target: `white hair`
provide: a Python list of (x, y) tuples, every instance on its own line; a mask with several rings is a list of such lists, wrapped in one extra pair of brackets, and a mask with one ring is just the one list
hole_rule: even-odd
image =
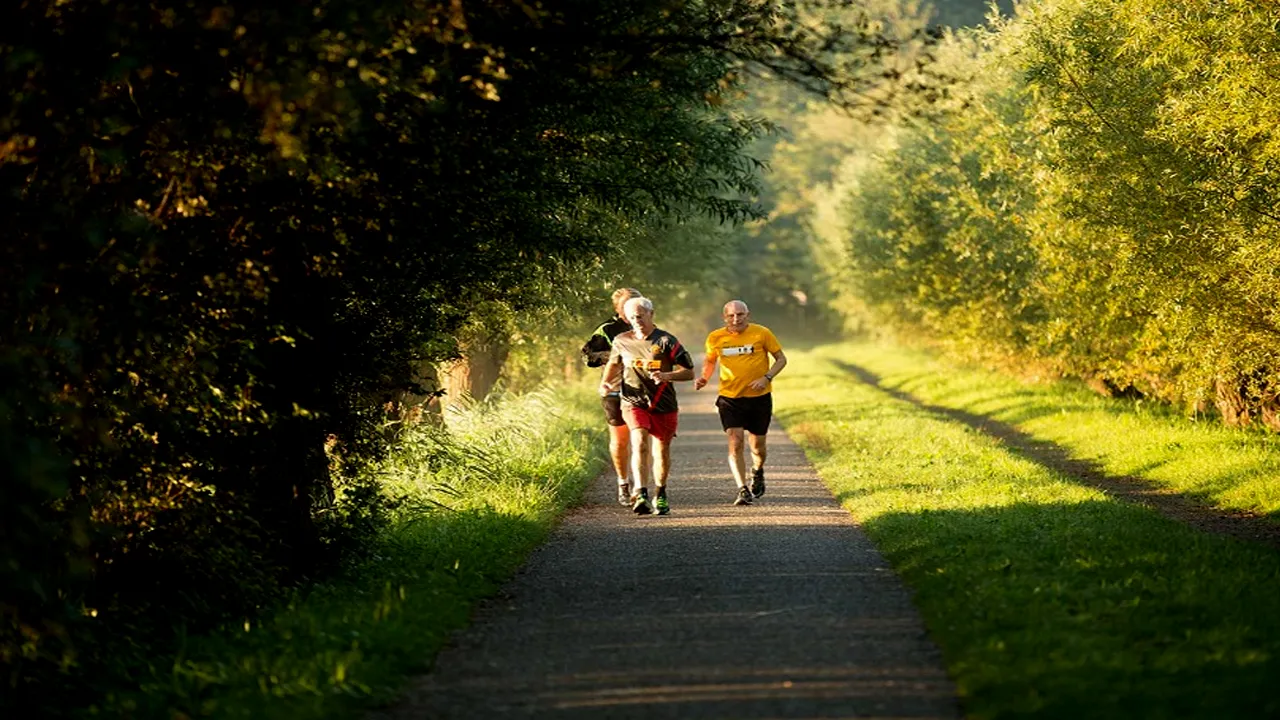
[(623, 305), (624, 313), (630, 312), (632, 308), (637, 306), (642, 307), (652, 313), (654, 308), (652, 301), (644, 297), (634, 297), (627, 300)]

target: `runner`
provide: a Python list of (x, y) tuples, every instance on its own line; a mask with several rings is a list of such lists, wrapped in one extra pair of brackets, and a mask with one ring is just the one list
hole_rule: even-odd
[[(607, 388), (601, 384), (601, 400), (610, 434), (609, 439), (610, 454), (616, 472), (619, 504), (630, 507), (631, 486), (629, 480), (629, 463), (630, 459), (629, 432), (621, 413), (620, 389), (617, 385)], [(603, 367), (608, 361), (615, 337), (620, 333), (630, 330), (631, 326), (623, 317), (623, 303), (630, 298), (640, 297), (642, 293), (632, 288), (618, 288), (611, 294), (614, 315), (599, 326), (580, 350), (588, 367)]]
[[(624, 305), (624, 315), (632, 327), (632, 331), (616, 335), (601, 387), (602, 393), (621, 380), (622, 413), (630, 432), (631, 456), (631, 477), (635, 485), (631, 499), (632, 512), (643, 515), (655, 512), (665, 516), (670, 510), (666, 489), (670, 465), (670, 445), (678, 426), (678, 405), (673, 382), (693, 379), (693, 362), (688, 352), (673, 335), (656, 327), (653, 322), (653, 305), (649, 299), (641, 297), (627, 300)], [(656, 491), (652, 506), (649, 501), (648, 487), (652, 481)]]
[[(724, 328), (713, 331), (706, 340), (706, 355), (701, 376), (695, 380), (694, 387), (698, 391), (708, 383), (720, 361), (719, 390), (716, 402), (722, 426), (728, 437), (728, 461), (738, 489), (733, 505), (747, 505), (764, 494), (766, 489), (764, 467), (767, 456), (766, 437), (772, 414), (771, 382), (788, 363), (777, 339), (767, 327), (749, 322), (749, 309), (743, 301), (733, 300), (723, 307)], [(752, 483), (747, 487), (743, 450), (744, 430), (748, 440), (752, 458)]]

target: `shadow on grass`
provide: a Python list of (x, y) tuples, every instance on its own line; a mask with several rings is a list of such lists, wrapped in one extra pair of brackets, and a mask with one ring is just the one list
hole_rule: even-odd
[[(999, 404), (1000, 411), (1014, 423), (1031, 421), (1052, 413), (1043, 409), (1043, 400), (1046, 391), (1054, 393), (1059, 399), (1060, 404), (1083, 410), (1099, 412), (1114, 417), (1128, 416), (1138, 412), (1147, 417), (1164, 421), (1185, 421), (1186, 415), (1174, 406), (1160, 401), (1152, 400), (1141, 401), (1141, 406), (1132, 399), (1105, 396), (1090, 388), (1082, 381), (1074, 377), (1053, 378), (1053, 383), (1026, 390), (1007, 390), (991, 400)], [(927, 384), (937, 376), (927, 370), (908, 374), (895, 374), (895, 385), (908, 392), (915, 386)], [(990, 369), (978, 366), (962, 366), (978, 372), (991, 373)], [(1241, 432), (1248, 433), (1253, 431), (1241, 429)]]
[(868, 520), (863, 526), (914, 591), (932, 635), (941, 646), (967, 711), (979, 717), (1098, 718), (1276, 718), (1280, 705), (1273, 681), (1280, 676), (1280, 557), (1266, 549), (1196, 532), (1122, 503), (1092, 502), (1076, 504), (1016, 505), (998, 508), (885, 514)]
[(885, 386), (878, 375), (856, 364), (833, 360), (837, 367), (853, 375), (860, 381), (898, 400), (909, 403), (928, 412), (960, 423), (999, 440), (1017, 454), (1092, 487), (1124, 500), (1139, 504), (1204, 531), (1256, 542), (1280, 549), (1280, 526), (1268, 517), (1210, 507), (1204, 496), (1181, 494), (1158, 488), (1135, 476), (1109, 474), (1095, 462), (1072, 457), (1064, 447), (1050, 441), (1038, 439), (1008, 423), (987, 416), (947, 407), (926, 403), (908, 392)]

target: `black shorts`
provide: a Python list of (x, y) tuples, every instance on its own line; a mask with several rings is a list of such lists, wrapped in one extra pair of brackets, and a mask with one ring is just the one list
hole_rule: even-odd
[(756, 397), (731, 398), (719, 395), (716, 402), (723, 429), (741, 428), (754, 435), (763, 436), (767, 434), (772, 412), (772, 397), (771, 393)]
[(607, 424), (611, 426), (624, 426), (626, 424), (621, 411), (621, 399), (619, 394), (610, 394), (600, 397), (605, 414)]

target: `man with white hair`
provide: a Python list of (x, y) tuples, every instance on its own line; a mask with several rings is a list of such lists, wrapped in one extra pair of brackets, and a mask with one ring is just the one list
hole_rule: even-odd
[[(767, 327), (749, 322), (749, 309), (743, 301), (733, 299), (723, 307), (724, 328), (713, 331), (707, 338), (704, 366), (700, 377), (695, 380), (695, 390), (699, 390), (708, 383), (719, 361), (719, 389), (716, 404), (723, 428), (728, 437), (728, 461), (738, 489), (733, 505), (747, 505), (764, 494), (766, 489), (764, 467), (767, 456), (766, 437), (772, 414), (771, 382), (788, 363), (777, 339)], [(748, 441), (752, 459), (752, 478), (749, 488), (746, 481), (746, 467), (743, 455), (744, 433)]]
[[(640, 515), (654, 513), (664, 515), (671, 511), (666, 488), (670, 465), (670, 443), (676, 433), (678, 422), (678, 405), (673, 382), (690, 380), (694, 378), (692, 357), (675, 336), (655, 326), (653, 304), (649, 299), (641, 297), (628, 299), (624, 305), (624, 315), (633, 330), (616, 335), (601, 386), (602, 391), (620, 380), (623, 417), (630, 432), (632, 493), (631, 502), (633, 512)], [(656, 495), (651, 506), (648, 488), (652, 482)]]

